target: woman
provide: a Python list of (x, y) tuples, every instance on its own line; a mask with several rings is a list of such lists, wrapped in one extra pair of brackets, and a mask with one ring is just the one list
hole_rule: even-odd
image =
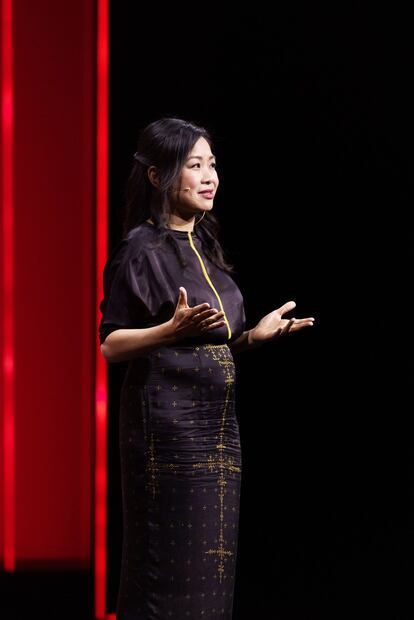
[(99, 329), (102, 354), (108, 362), (130, 360), (121, 391), (120, 418), (120, 441), (123, 511), (123, 547), (121, 577), (117, 605), (117, 620), (196, 620), (231, 619), (236, 563), (241, 471), (240, 435), (235, 412), (235, 369), (233, 353), (251, 349), (287, 333), (313, 324), (313, 318), (284, 320), (283, 315), (296, 305), (292, 301), (265, 316), (253, 329), (247, 330), (242, 295), (231, 276), (234, 268), (227, 263), (217, 238), (218, 222), (211, 212), (219, 183), (211, 138), (205, 129), (180, 119), (164, 118), (152, 123), (142, 131), (126, 191), (127, 205), (123, 239), (113, 251), (104, 269), (104, 297), (100, 305), (102, 316)]

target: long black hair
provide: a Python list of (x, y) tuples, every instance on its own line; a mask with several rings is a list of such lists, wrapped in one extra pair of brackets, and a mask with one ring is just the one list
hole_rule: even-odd
[[(169, 241), (175, 250), (182, 266), (187, 265), (176, 239), (169, 229), (169, 209), (168, 194), (179, 179), (182, 168), (190, 152), (200, 137), (205, 137), (211, 148), (213, 139), (205, 128), (179, 118), (162, 118), (147, 125), (140, 133), (132, 169), (126, 184), (123, 229), (124, 237), (132, 229), (151, 218), (160, 233), (160, 242)], [(216, 217), (210, 212), (206, 212), (197, 226), (197, 234), (201, 239), (205, 253), (217, 266), (232, 274), (236, 269), (225, 259), (223, 250), (218, 240), (220, 226)], [(148, 178), (147, 169), (153, 165), (158, 169), (158, 187), (154, 186)]]

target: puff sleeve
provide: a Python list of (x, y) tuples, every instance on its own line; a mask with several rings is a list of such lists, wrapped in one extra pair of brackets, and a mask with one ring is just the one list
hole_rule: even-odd
[(147, 315), (146, 305), (140, 293), (139, 270), (140, 257), (132, 250), (129, 238), (124, 238), (113, 250), (105, 265), (103, 273), (103, 282), (104, 296), (99, 305), (101, 316), (99, 327), (99, 340), (101, 345), (111, 332), (121, 328), (136, 328), (141, 326)]

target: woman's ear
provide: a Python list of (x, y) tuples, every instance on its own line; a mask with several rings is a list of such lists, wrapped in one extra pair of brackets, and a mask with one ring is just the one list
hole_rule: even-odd
[(152, 185), (153, 185), (158, 188), (159, 186), (159, 180), (157, 168), (154, 166), (150, 166), (147, 171), (148, 177)]

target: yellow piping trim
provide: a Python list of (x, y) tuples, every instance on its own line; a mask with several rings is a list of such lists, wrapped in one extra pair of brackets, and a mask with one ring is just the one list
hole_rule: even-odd
[(220, 297), (211, 280), (208, 274), (202, 259), (200, 255), (194, 245), (191, 233), (191, 231), (188, 231), (188, 236), (190, 245), (196, 254), (198, 258), (202, 268), (205, 277), (207, 281), (215, 293), (218, 299), (221, 309), (224, 313), (223, 320), (226, 322), (228, 330), (228, 339), (232, 338), (231, 337), (231, 331), (230, 326), (223, 307)]

